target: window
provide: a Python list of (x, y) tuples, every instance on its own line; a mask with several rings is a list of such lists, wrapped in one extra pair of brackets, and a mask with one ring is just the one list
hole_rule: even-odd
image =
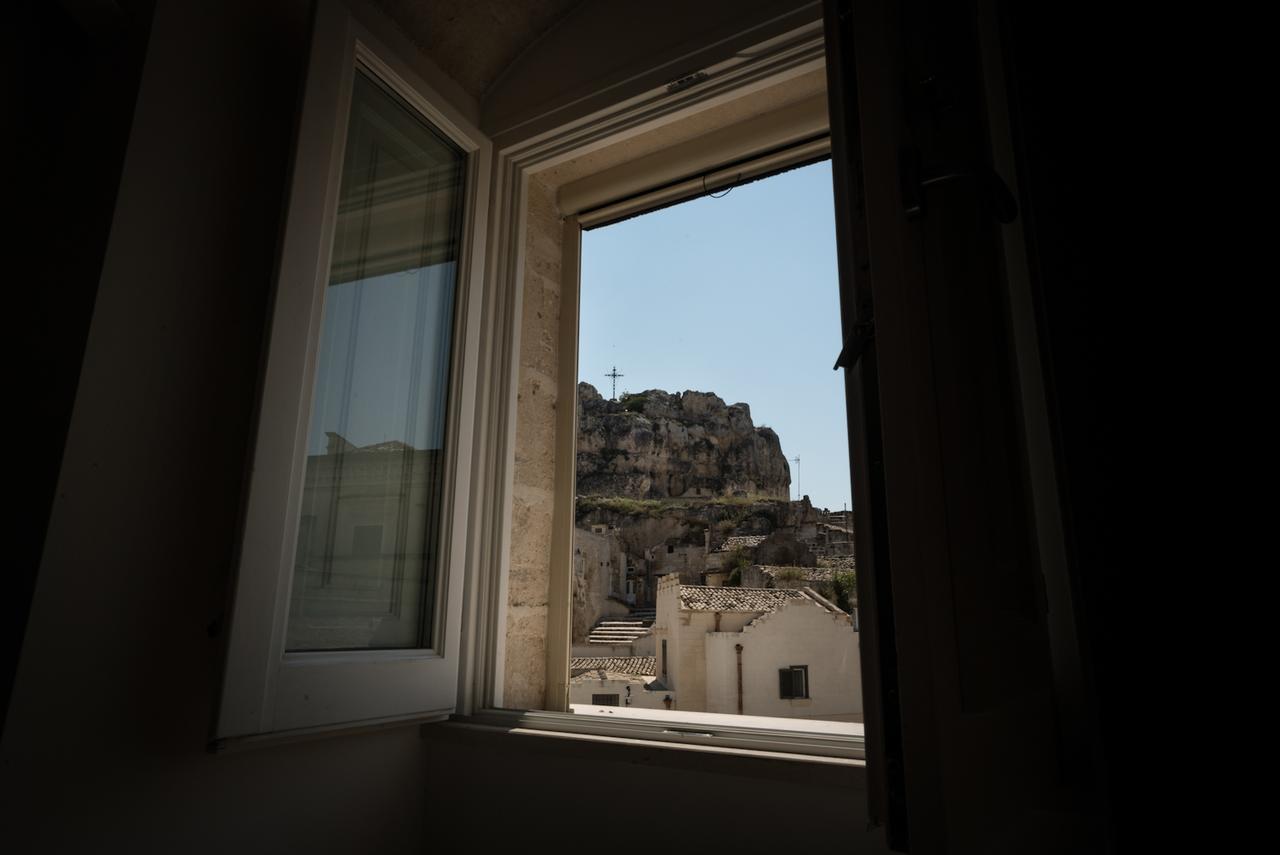
[(805, 699), (809, 698), (808, 685), (808, 665), (793, 665), (779, 670), (780, 699)]
[[(508, 426), (495, 445), (508, 464), (504, 481), (494, 472), (491, 514), (511, 522), (485, 537), (501, 564), (484, 568), (478, 582), (477, 666), (463, 685), (467, 711), (482, 722), (726, 746), (762, 748), (849, 758), (862, 757), (862, 738), (841, 733), (791, 738), (765, 723), (676, 730), (641, 720), (649, 712), (635, 704), (606, 719), (568, 713), (573, 561), (574, 444), (576, 364), (578, 245), (580, 230), (823, 157), (828, 152), (824, 54), (819, 21), (777, 37), (762, 50), (742, 52), (688, 89), (663, 85), (644, 98), (620, 103), (578, 124), (567, 125), (499, 151), (494, 165), (500, 206), (493, 225), (496, 235), (520, 236), (511, 246), (500, 236), (495, 243), (495, 271), (504, 285), (496, 291), (518, 296), (494, 322), (514, 325), (519, 335), (499, 357), (509, 373), (498, 382), (509, 391), (498, 403), (498, 423)], [(635, 598), (642, 598), (657, 582), (652, 564), (634, 572)], [(669, 127), (695, 115), (700, 129), (685, 138)], [(772, 670), (765, 670), (760, 686), (771, 696)], [(670, 709), (671, 691), (656, 699)], [(660, 647), (658, 668), (669, 665)], [(668, 551), (653, 549), (651, 563)], [(630, 144), (652, 131), (640, 146)]]
[(620, 706), (620, 694), (612, 693), (614, 694), (592, 694), (592, 704), (599, 706)]
[(220, 740), (447, 715), (455, 708), (465, 556), (466, 506), (469, 500), (477, 341), (474, 305), (480, 288), (479, 252), (488, 147), (482, 136), (413, 69), (413, 50), (372, 11), (357, 19), (336, 0), (325, 0), (317, 11), (270, 339), (241, 553), (218, 733)]

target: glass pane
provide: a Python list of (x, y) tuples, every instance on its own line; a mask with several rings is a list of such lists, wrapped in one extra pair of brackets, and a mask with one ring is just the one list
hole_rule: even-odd
[(318, 650), (422, 647), (429, 643), (438, 561), (451, 332), (461, 226), (465, 155), (394, 94), (361, 71), (355, 79), (311, 415), (287, 639), (288, 650)]

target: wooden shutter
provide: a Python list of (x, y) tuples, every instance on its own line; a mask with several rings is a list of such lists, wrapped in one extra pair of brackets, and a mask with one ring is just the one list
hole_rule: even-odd
[(993, 85), (990, 29), (981, 29), (991, 3), (956, 4), (935, 0), (825, 0), (829, 93), (845, 350), (840, 361), (845, 370), (854, 506), (871, 820), (885, 826), (891, 849), (916, 853), (1060, 850), (1064, 826), (1080, 831), (1081, 817), (1063, 813), (1054, 672), (1045, 617), (1046, 606), (1027, 475), (1026, 430), (1016, 371), (1039, 371), (1038, 363), (1015, 361), (1003, 242), (1020, 239), (1002, 223), (1013, 213), (1013, 196), (993, 168), (988, 99), (1004, 84)]

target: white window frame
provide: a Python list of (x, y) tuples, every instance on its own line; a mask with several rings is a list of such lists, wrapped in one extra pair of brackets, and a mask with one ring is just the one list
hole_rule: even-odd
[[(489, 272), (495, 325), (507, 333), (493, 341), (498, 368), (484, 439), (492, 454), (482, 490), (485, 517), (497, 524), (482, 533), (487, 556), (475, 581), (468, 665), (460, 680), (459, 720), (510, 731), (542, 731), (595, 739), (603, 737), (743, 752), (763, 751), (800, 760), (862, 764), (865, 760), (864, 739), (746, 716), (741, 725), (710, 725), (691, 712), (686, 720), (578, 716), (567, 711), (576, 406), (558, 406), (555, 499), (547, 643), (547, 702), (544, 710), (504, 710), (502, 703), (513, 471), (528, 175), (636, 134), (825, 66), (825, 48), (820, 20), (703, 71), (696, 86), (665, 86), (495, 152), (494, 248)], [(578, 267), (582, 228), (605, 223), (830, 154), (825, 98), (818, 118), (804, 103), (780, 110), (771, 120), (748, 122), (749, 132), (712, 133), (697, 141), (561, 188), (559, 202), (564, 215), (558, 401), (573, 401), (577, 395)], [(700, 178), (674, 182), (701, 161)]]
[[(459, 666), (463, 655), (462, 617), (469, 521), (481, 335), (480, 323), (491, 144), (472, 122), (424, 79), (416, 50), (372, 10), (361, 9), (359, 19), (339, 0), (322, 0), (317, 5), (274, 302), (242, 536), (215, 746), (342, 728), (445, 718), (456, 709)], [(285, 640), (305, 466), (306, 442), (353, 83), (358, 68), (383, 82), (466, 154), (463, 229), (455, 298), (441, 527), (442, 550), (429, 646), (422, 649), (286, 652)]]

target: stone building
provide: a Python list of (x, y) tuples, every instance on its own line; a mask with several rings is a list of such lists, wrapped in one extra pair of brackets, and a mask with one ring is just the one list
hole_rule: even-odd
[(664, 543), (655, 545), (646, 551), (646, 560), (650, 579), (676, 573), (685, 583), (694, 584), (699, 583), (707, 566), (708, 554), (705, 545), (683, 543), (673, 538)]
[(569, 699), (572, 706), (585, 708), (602, 706), (670, 710), (675, 708), (675, 693), (657, 677), (655, 656), (591, 657), (573, 657), (570, 661), (570, 690)]
[(589, 530), (575, 528), (573, 564), (573, 642), (582, 642), (595, 624), (603, 618), (626, 616), (636, 601), (636, 580), (631, 578), (628, 557), (618, 540), (616, 533), (605, 526), (598, 525)]
[(673, 573), (659, 581), (657, 619), (653, 628), (658, 673), (677, 696), (676, 709), (706, 712), (861, 722), (862, 707), (858, 636), (851, 616), (809, 588), (773, 589), (682, 585)]

